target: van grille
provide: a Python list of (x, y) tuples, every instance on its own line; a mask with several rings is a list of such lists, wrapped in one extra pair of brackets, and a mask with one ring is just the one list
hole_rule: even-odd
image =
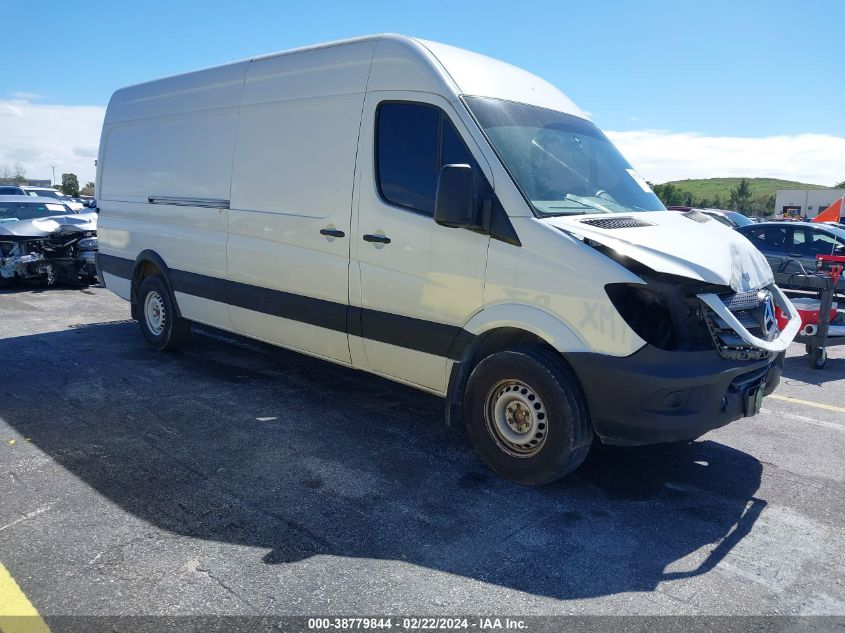
[(655, 226), (654, 224), (637, 218), (627, 217), (619, 218), (596, 218), (581, 220), (581, 223), (587, 224), (594, 227), (609, 230), (627, 228), (640, 228), (644, 227)]
[(731, 311), (754, 308), (758, 306), (761, 302), (760, 291), (754, 290), (721, 297), (724, 304)]
[[(768, 357), (769, 351), (750, 345), (731, 327), (709, 307), (702, 303), (703, 315), (717, 351), (723, 358), (731, 360), (758, 360)], [(777, 337), (779, 332), (776, 322), (766, 333), (762, 325), (762, 314), (765, 309), (765, 302), (769, 300), (768, 293), (761, 297), (759, 291), (753, 291), (720, 296), (722, 302), (749, 333), (758, 338), (770, 341)]]

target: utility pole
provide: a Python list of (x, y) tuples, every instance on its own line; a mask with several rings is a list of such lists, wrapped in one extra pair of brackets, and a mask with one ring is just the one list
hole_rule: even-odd
[(52, 186), (55, 186), (56, 183), (55, 178), (55, 166), (51, 166), (52, 172)]

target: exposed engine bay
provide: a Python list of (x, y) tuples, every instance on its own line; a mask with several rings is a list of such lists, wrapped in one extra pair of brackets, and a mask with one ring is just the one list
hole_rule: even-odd
[(57, 284), (88, 285), (97, 282), (95, 259), (97, 248), (96, 226), (97, 216), (94, 212), (23, 220), (0, 221), (0, 285), (7, 285), (16, 280), (43, 279), (50, 286)]

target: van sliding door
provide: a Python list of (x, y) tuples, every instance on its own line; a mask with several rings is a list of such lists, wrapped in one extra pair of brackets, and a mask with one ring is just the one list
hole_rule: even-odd
[(247, 72), (241, 106), (233, 170), (228, 248), (230, 314), (234, 329), (243, 334), (344, 363), (350, 363), (347, 333), (349, 245), (353, 181), (360, 119), (373, 42), (282, 55), (253, 61)]

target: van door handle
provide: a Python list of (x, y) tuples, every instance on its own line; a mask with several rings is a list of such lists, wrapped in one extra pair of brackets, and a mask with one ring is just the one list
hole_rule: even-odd
[(320, 233), (325, 236), (330, 237), (342, 238), (345, 237), (345, 233), (339, 229), (329, 228), (320, 229)]
[(373, 234), (364, 234), (363, 237), (364, 241), (378, 243), (390, 244), (391, 239), (383, 235)]

